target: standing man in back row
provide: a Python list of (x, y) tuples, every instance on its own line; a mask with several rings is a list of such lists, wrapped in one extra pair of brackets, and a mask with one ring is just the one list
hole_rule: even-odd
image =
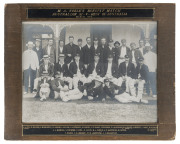
[(122, 46), (117, 50), (118, 52), (117, 51), (118, 55), (117, 53), (118, 61), (118, 65), (121, 65), (119, 64), (125, 61), (125, 55), (128, 55), (129, 57), (130, 52), (130, 48), (126, 46), (126, 39), (123, 39), (121, 40)]
[(53, 45), (53, 39), (52, 38), (48, 40), (48, 44), (43, 50), (43, 55), (47, 55), (50, 57), (50, 61), (53, 65), (55, 62), (56, 58), (56, 54), (55, 49)]
[(41, 40), (40, 39), (36, 39), (35, 43), (35, 47), (33, 49), (36, 53), (38, 57), (39, 62), (39, 66), (42, 62), (43, 54), (43, 50), (40, 43), (41, 43)]

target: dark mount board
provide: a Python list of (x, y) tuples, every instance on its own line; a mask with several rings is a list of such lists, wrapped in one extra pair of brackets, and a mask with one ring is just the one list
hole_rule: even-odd
[[(171, 140), (175, 139), (175, 130), (176, 126), (175, 121), (175, 90), (174, 86), (175, 78), (175, 4), (132, 4), (127, 4), (7, 4), (5, 7), (5, 133), (4, 135), (6, 140)], [(157, 83), (158, 99), (157, 103), (158, 109), (157, 113), (158, 115), (158, 123), (145, 123), (139, 124), (135, 123), (127, 124), (92, 123), (65, 123), (67, 124), (59, 123), (22, 123), (22, 48), (22, 22), (27, 21), (95, 21), (93, 20), (102, 21), (157, 21), (158, 25), (157, 31), (158, 35), (157, 44), (158, 42), (157, 51), (158, 57), (157, 66), (158, 64), (157, 73)], [(101, 128), (111, 126), (110, 128), (114, 127), (118, 127), (119, 131), (125, 128), (129, 130), (125, 132), (119, 132), (112, 130), (113, 133), (96, 134), (88, 133), (69, 133), (69, 136), (65, 133), (59, 134), (58, 130), (63, 128), (60, 127), (65, 125), (64, 130), (71, 128), (80, 129), (85, 125), (88, 128)], [(105, 9), (103, 10), (112, 9), (120, 10), (122, 11), (111, 12), (113, 16), (110, 17), (106, 11), (104, 15), (100, 12), (91, 13), (90, 11), (86, 16), (84, 12), (74, 16), (61, 16), (58, 11), (59, 9), (66, 10), (66, 11), (76, 8), (87, 11), (89, 9)], [(57, 126), (54, 133), (53, 134), (51, 129)], [(41, 11), (46, 11), (47, 15), (42, 14)], [(137, 13), (132, 14), (132, 12), (137, 11)], [(58, 13), (53, 15), (54, 11)], [(43, 134), (44, 130), (47, 134)], [(68, 13), (64, 15), (69, 15)], [(94, 126), (90, 127), (90, 125)]]

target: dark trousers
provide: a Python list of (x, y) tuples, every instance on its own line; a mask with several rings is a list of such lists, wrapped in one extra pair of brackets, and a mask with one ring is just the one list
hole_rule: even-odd
[(156, 77), (156, 72), (149, 72), (149, 81), (152, 92), (153, 95), (157, 95), (157, 87), (156, 80), (157, 82)]
[(32, 70), (30, 66), (29, 69), (24, 70), (24, 82), (25, 92), (28, 92), (29, 82), (29, 76), (30, 78), (30, 89), (32, 93), (34, 86), (34, 80), (36, 77), (36, 70)]

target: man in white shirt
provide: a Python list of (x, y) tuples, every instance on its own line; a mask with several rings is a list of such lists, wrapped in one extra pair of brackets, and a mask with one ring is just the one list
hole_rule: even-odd
[(61, 40), (59, 42), (58, 55), (59, 57), (59, 54), (64, 54), (64, 42), (65, 41)]
[(27, 50), (23, 52), (23, 63), (24, 79), (24, 85), (25, 89), (24, 94), (27, 94), (28, 93), (29, 81), (30, 79), (30, 92), (33, 92), (34, 82), (35, 77), (36, 79), (36, 74), (39, 68), (39, 62), (38, 57), (35, 51), (34, 51), (31, 49), (35, 46), (34, 45), (32, 41), (30, 41), (25, 45), (29, 48)]
[(117, 54), (118, 52), (117, 56), (118, 55), (119, 60), (118, 58), (118, 65), (121, 65), (119, 64), (125, 61), (125, 55), (129, 55), (128, 56), (130, 55), (130, 48), (126, 46), (126, 39), (122, 39), (121, 41), (122, 45), (118, 50)]
[(157, 54), (151, 51), (152, 47), (149, 45), (146, 46), (147, 52), (144, 56), (144, 64), (146, 64), (148, 66), (149, 70), (149, 81), (151, 88), (153, 96), (153, 97), (157, 97), (157, 93), (156, 88), (157, 90), (156, 85), (157, 87), (156, 83), (156, 79), (157, 63)]
[(144, 40), (140, 39), (139, 42), (139, 47), (137, 49), (141, 52), (142, 56), (145, 54), (145, 49)]

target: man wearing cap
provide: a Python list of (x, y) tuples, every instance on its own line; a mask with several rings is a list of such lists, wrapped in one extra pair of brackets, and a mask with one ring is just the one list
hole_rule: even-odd
[[(153, 96), (153, 97), (157, 97), (156, 84), (156, 79), (157, 63), (157, 54), (153, 52), (152, 53), (152, 48), (150, 44), (148, 44), (147, 46), (146, 44), (146, 49), (147, 51), (145, 55), (144, 56), (144, 64), (148, 66), (149, 70), (149, 78), (148, 83), (150, 84)], [(147, 90), (148, 94), (150, 93), (149, 90)], [(149, 89), (148, 87), (147, 89)]]
[[(134, 84), (138, 84), (138, 88), (137, 97), (139, 100), (139, 102), (148, 103), (148, 101), (142, 98), (145, 81), (146, 83), (148, 80), (149, 71), (147, 65), (144, 64), (144, 58), (139, 58), (139, 63), (138, 63), (135, 71), (136, 71), (135, 75), (135, 79), (132, 79), (132, 81)], [(133, 87), (130, 89), (131, 95), (136, 96), (136, 91), (135, 87)]]
[(110, 40), (108, 44), (108, 47), (106, 53), (108, 55), (112, 55), (113, 57), (113, 61), (115, 64), (116, 60), (116, 56), (118, 52), (116, 48), (113, 47), (113, 40)]
[(87, 44), (83, 47), (83, 62), (86, 69), (87, 69), (87, 66), (91, 63), (93, 62), (93, 55), (94, 57), (93, 52), (93, 47), (91, 45), (91, 39), (92, 38), (88, 37), (86, 39)]
[(101, 48), (100, 57), (100, 61), (103, 63), (107, 63), (107, 59), (108, 57), (107, 52), (108, 46), (106, 44), (106, 38), (102, 37), (104, 38), (101, 38), (101, 43), (100, 50)]
[(44, 55), (43, 58), (43, 63), (40, 65), (39, 70), (39, 77), (34, 80), (34, 88), (33, 93), (36, 94), (35, 97), (38, 96), (38, 89), (40, 85), (39, 84), (39, 80), (40, 82), (42, 78), (42, 74), (45, 72), (46, 72), (49, 74), (47, 75), (48, 79), (46, 80), (51, 81), (53, 79), (54, 73), (54, 64), (51, 63), (49, 59), (49, 56), (48, 55)]
[(94, 62), (89, 64), (86, 72), (86, 76), (88, 80), (88, 82), (92, 82), (93, 79), (94, 81), (94, 79), (97, 75), (101, 77), (105, 76), (104, 75), (104, 68), (103, 64), (99, 61), (100, 57), (99, 59), (99, 55), (97, 52), (94, 56)]
[(118, 66), (114, 63), (113, 62), (113, 57), (114, 56), (110, 55), (108, 57), (108, 62), (104, 64), (104, 73), (106, 78), (110, 79), (113, 83), (117, 84), (118, 80), (117, 77), (118, 79)]
[(43, 49), (43, 55), (47, 55), (51, 58), (49, 59), (52, 64), (54, 64), (56, 59), (56, 54), (55, 49), (53, 45), (53, 39), (49, 39), (48, 41), (48, 45)]
[(36, 39), (35, 43), (35, 47), (33, 49), (36, 53), (38, 57), (39, 63), (40, 64), (43, 62), (41, 61), (43, 57), (43, 50), (40, 45), (41, 44), (41, 40), (40, 39)]
[(110, 98), (115, 99), (122, 103), (126, 103), (133, 102), (133, 101), (137, 102), (137, 98), (133, 96), (131, 96), (127, 93), (126, 93), (124, 89), (119, 86), (118, 86), (113, 83), (108, 80), (110, 79), (104, 79), (104, 83), (105, 85), (103, 89), (104, 89), (105, 96), (106, 95), (110, 97)]
[(131, 80), (135, 78), (135, 68), (134, 64), (129, 61), (129, 56), (127, 55), (125, 55), (125, 62), (120, 63), (118, 72), (119, 74), (118, 82), (118, 86), (121, 86), (123, 81), (124, 83), (125, 81), (126, 87), (126, 92), (129, 93), (129, 91), (130, 87), (134, 87), (134, 83), (131, 82)]
[(57, 71), (55, 75), (55, 79), (51, 81), (51, 85), (54, 92), (54, 99), (58, 99), (59, 98), (63, 99), (64, 95), (63, 91), (64, 92), (65, 92), (69, 90), (68, 87), (64, 82), (64, 80), (61, 72)]
[(60, 54), (64, 54), (64, 41), (63, 40), (59, 40), (59, 44), (58, 53), (58, 57)]
[(83, 52), (82, 47), (83, 49), (82, 44), (82, 39), (80, 39), (82, 38), (78, 39), (77, 43), (78, 41), (78, 48), (77, 53), (81, 54), (80, 55), (80, 61), (83, 62)]
[(43, 73), (41, 75), (41, 80), (39, 82), (39, 88), (40, 90), (39, 91), (40, 101), (45, 101), (48, 97), (49, 99), (50, 91), (50, 84), (48, 80), (48, 72), (47, 71), (43, 71)]
[(118, 60), (119, 58), (118, 53), (118, 49), (120, 49), (120, 45), (119, 41), (117, 41), (114, 43), (114, 47), (116, 50), (115, 49), (116, 53), (117, 51), (115, 59), (115, 62), (118, 66)]
[(77, 53), (74, 58), (75, 60), (75, 61), (71, 63), (69, 69), (71, 76), (73, 79), (73, 84), (74, 88), (77, 88), (78, 87), (78, 83), (80, 80), (83, 84), (86, 80), (86, 78), (84, 74), (85, 74), (85, 68), (83, 63), (79, 61), (80, 59), (80, 55)]
[(139, 49), (136, 49), (136, 45), (133, 41), (130, 45), (131, 49), (130, 54), (130, 62), (132, 62), (136, 68), (138, 62), (138, 58), (143, 57), (143, 56)]
[(93, 47), (92, 45), (93, 49), (93, 55), (98, 54), (100, 57), (101, 53), (101, 49), (98, 44), (98, 39), (99, 38), (95, 37), (93, 43)]
[(64, 54), (59, 54), (59, 60), (54, 66), (54, 74), (56, 75), (58, 71), (61, 75), (61, 78), (63, 81), (68, 83), (69, 87), (69, 89), (72, 89), (72, 79), (73, 78), (69, 77), (69, 72), (67, 64), (65, 64), (64, 59), (65, 55), (64, 57)]
[(105, 95), (103, 89), (103, 79), (99, 76), (98, 76), (90, 83), (85, 84), (86, 86), (87, 96), (88, 100), (92, 100), (96, 101), (100, 100), (101, 101), (105, 101)]
[(123, 62), (125, 61), (125, 60), (124, 56), (127, 55), (129, 56), (130, 52), (130, 48), (126, 46), (126, 39), (122, 39), (121, 41), (122, 45), (118, 50), (117, 54), (118, 60), (118, 65)]
[(74, 37), (73, 36), (69, 36), (69, 42), (66, 46), (65, 44), (64, 50), (65, 56), (65, 63), (69, 64), (68, 65), (69, 68), (71, 62), (72, 62), (74, 57), (77, 52), (78, 46), (74, 44)]
[(36, 79), (36, 75), (39, 69), (39, 62), (38, 57), (35, 51), (32, 50), (34, 45), (32, 41), (30, 41), (25, 45), (29, 48), (23, 52), (23, 64), (24, 80), (24, 86), (25, 90), (24, 93), (25, 95), (28, 91), (29, 83), (29, 78), (30, 80), (30, 86), (31, 92), (33, 92), (34, 82), (35, 77)]

